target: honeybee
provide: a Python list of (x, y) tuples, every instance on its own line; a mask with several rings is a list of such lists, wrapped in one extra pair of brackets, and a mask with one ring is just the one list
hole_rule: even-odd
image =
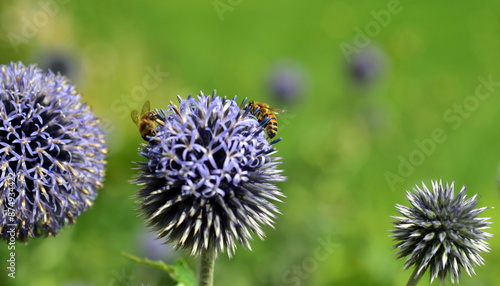
[(270, 118), (269, 122), (265, 125), (264, 129), (268, 137), (271, 139), (276, 136), (278, 129), (278, 124), (277, 120), (276, 115), (285, 111), (283, 109), (275, 108), (271, 108), (268, 104), (260, 102), (254, 101), (249, 101), (247, 105), (249, 108), (251, 113), (254, 113), (258, 109), (257, 113), (255, 114), (256, 118), (260, 121), (267, 119), (265, 118)]
[(150, 103), (148, 99), (143, 105), (140, 115), (136, 109), (131, 112), (131, 117), (134, 123), (138, 126), (140, 134), (145, 141), (148, 141), (148, 136), (152, 137), (156, 135), (156, 123), (161, 124), (159, 125), (164, 125), (164, 122), (160, 118), (156, 110), (150, 111)]

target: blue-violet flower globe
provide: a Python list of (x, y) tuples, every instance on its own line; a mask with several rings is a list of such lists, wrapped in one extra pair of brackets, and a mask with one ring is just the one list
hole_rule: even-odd
[(81, 102), (81, 97), (64, 76), (56, 75), (51, 72), (45, 73), (34, 65), (25, 66), (21, 63), (12, 63), (8, 65), (0, 65), (0, 231), (0, 237), (8, 241), (18, 240), (25, 241), (32, 237), (53, 236), (66, 224), (73, 224), (78, 216), (92, 205), (104, 178), (105, 157), (107, 150), (99, 120), (94, 116), (89, 107)]
[(263, 240), (264, 234), (261, 226), (268, 225), (272, 227), (278, 210), (272, 201), (279, 201), (283, 195), (275, 184), (286, 179), (277, 168), (281, 162), (281, 158), (273, 156), (277, 151), (271, 145), (278, 141), (268, 142), (263, 128), (268, 120), (258, 121), (242, 103), (242, 108), (233, 100), (229, 100), (216, 96), (214, 91), (213, 96), (207, 96), (202, 93), (196, 98), (189, 95), (186, 99), (178, 98), (180, 105), (176, 107), (172, 102), (166, 111), (160, 110), (159, 115), (165, 124), (157, 126), (156, 133), (142, 149), (141, 153), (148, 161), (138, 163), (140, 172), (134, 182), (143, 186), (138, 195), (141, 210), (148, 222), (159, 234), (159, 238), (165, 237), (167, 242), (173, 243), (176, 248), (186, 250), (192, 255), (199, 255), (204, 251), (212, 251), (216, 254), (227, 251), (229, 257), (236, 250), (236, 242), (250, 249), (249, 241), (254, 233)]

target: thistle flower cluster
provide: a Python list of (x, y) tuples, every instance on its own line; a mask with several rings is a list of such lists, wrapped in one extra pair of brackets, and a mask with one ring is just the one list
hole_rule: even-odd
[(272, 156), (276, 151), (266, 139), (262, 126), (268, 121), (260, 122), (245, 108), (240, 108), (234, 100), (226, 100), (214, 94), (211, 97), (201, 93), (197, 98), (189, 96), (185, 99), (178, 97), (180, 105), (176, 107), (172, 102), (166, 111), (160, 110), (159, 114), (165, 125), (159, 125), (156, 130), (156, 135), (143, 146), (141, 153), (148, 161), (138, 163), (140, 172), (134, 182), (144, 187), (137, 194), (142, 213), (147, 219), (150, 226), (169, 242), (173, 243), (176, 248), (185, 249), (192, 255), (198, 255), (207, 250), (217, 254), (227, 250), (229, 257), (235, 251), (237, 242), (250, 249), (249, 241), (254, 233), (263, 240), (263, 225), (273, 226), (273, 221), (278, 211), (272, 201), (278, 201), (283, 195), (274, 183), (285, 180), (277, 166), (281, 163), (280, 158)]
[(100, 127), (98, 119), (94, 117), (89, 107), (81, 102), (81, 97), (65, 77), (51, 73), (44, 73), (34, 65), (25, 66), (21, 63), (0, 66), (0, 232), (0, 238), (11, 241), (13, 237), (24, 242), (30, 237), (49, 236), (55, 235), (64, 224), (72, 224), (79, 215), (91, 206), (103, 181), (106, 149), (103, 132)]
[(443, 186), (442, 182), (433, 181), (431, 191), (423, 183), (422, 188), (416, 186), (413, 193), (407, 191), (407, 197), (412, 206), (408, 207), (397, 205), (397, 210), (403, 216), (394, 216), (395, 230), (391, 231), (396, 242), (395, 248), (398, 248), (398, 258), (408, 257), (405, 264), (405, 270), (414, 265), (416, 276), (421, 276), (428, 268), (430, 272), (431, 283), (438, 276), (442, 282), (449, 275), (453, 283), (458, 282), (463, 268), (470, 277), (474, 271), (473, 267), (485, 263), (480, 253), (489, 251), (487, 239), (492, 235), (481, 230), (488, 228), (491, 222), (486, 221), (490, 218), (479, 218), (478, 215), (484, 211), (486, 207), (476, 209), (477, 201), (476, 195), (466, 200), (465, 185), (455, 197), (454, 190), (454, 183)]

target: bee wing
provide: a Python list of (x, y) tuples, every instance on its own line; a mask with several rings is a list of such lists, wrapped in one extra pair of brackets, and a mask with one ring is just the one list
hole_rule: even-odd
[(275, 108), (274, 108), (271, 107), (267, 109), (269, 110), (276, 114), (280, 114), (286, 112), (286, 110), (285, 109)]
[(142, 109), (141, 114), (142, 115), (150, 111), (150, 101), (148, 100), (146, 100), (143, 105)]
[(131, 113), (131, 117), (134, 123), (137, 125), (139, 121), (139, 115), (137, 110), (132, 110)]

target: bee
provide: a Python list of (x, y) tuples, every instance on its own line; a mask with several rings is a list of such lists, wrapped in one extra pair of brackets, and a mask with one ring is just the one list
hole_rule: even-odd
[(156, 135), (156, 123), (161, 124), (159, 125), (164, 125), (164, 122), (160, 118), (156, 110), (150, 111), (150, 103), (148, 99), (143, 105), (140, 115), (136, 109), (131, 112), (131, 117), (134, 123), (138, 126), (140, 134), (145, 141), (148, 141), (148, 136), (152, 137)]
[(257, 113), (255, 114), (256, 118), (260, 121), (267, 119), (265, 118), (270, 118), (269, 122), (265, 125), (264, 129), (268, 137), (271, 139), (276, 136), (278, 129), (278, 124), (277, 120), (276, 115), (285, 111), (285, 110), (277, 108), (271, 108), (268, 104), (260, 102), (254, 101), (249, 101), (247, 106), (252, 114), (258, 109)]

